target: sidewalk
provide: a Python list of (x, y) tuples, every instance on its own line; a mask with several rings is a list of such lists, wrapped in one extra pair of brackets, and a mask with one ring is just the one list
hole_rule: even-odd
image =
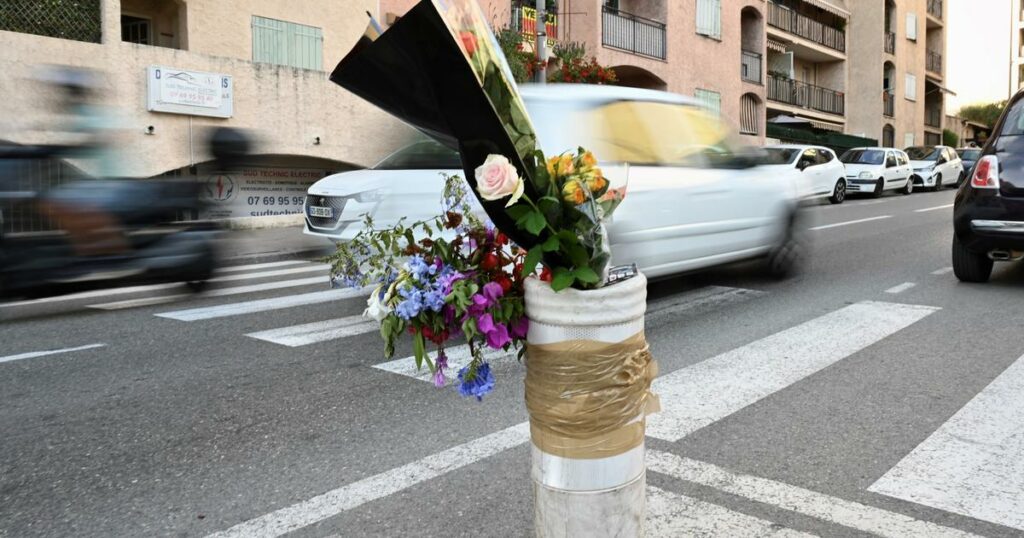
[(329, 240), (303, 234), (301, 226), (242, 230), (226, 230), (218, 241), (219, 256), (223, 264), (233, 265), (248, 263), (260, 263), (291, 259), (316, 259), (334, 252), (333, 246)]

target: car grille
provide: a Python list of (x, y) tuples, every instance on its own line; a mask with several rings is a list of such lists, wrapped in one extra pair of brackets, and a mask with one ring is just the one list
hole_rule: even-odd
[[(307, 222), (311, 228), (333, 230), (336, 226), (348, 199), (347, 197), (308, 195), (306, 198), (305, 212)], [(311, 216), (308, 209), (310, 206), (329, 207), (333, 208), (333, 217), (329, 218)]]

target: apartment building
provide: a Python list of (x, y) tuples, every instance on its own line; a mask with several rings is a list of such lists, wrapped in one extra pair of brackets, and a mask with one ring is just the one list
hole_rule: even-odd
[(941, 144), (945, 113), (945, 95), (948, 91), (945, 86), (946, 12), (943, 0), (890, 0), (866, 2), (857, 0), (848, 2), (851, 14), (851, 50), (849, 56), (849, 111), (847, 132), (878, 138), (883, 145), (896, 147)]
[[(52, 2), (15, 2), (0, 19), (0, 84), (5, 99), (0, 100), (0, 140), (17, 143), (60, 143), (62, 134), (54, 129), (57, 92), (37, 79), (45, 64), (69, 65), (98, 72), (99, 98), (115, 112), (122, 131), (117, 139), (125, 173), (138, 176), (177, 175), (220, 182), (214, 201), (220, 205), (214, 216), (230, 217), (300, 212), (306, 185), (330, 172), (371, 165), (412, 131), (328, 80), (328, 74), (362, 34), (368, 21), (365, 12), (377, 10), (377, 0), (325, 2), (318, 0), (98, 0), (90, 2), (56, 0)], [(258, 155), (251, 158), (251, 166), (230, 175), (217, 174), (204, 164), (210, 159), (202, 142), (206, 129), (219, 126), (247, 129), (256, 134)], [(89, 172), (89, 162), (80, 163)]]
[(1010, 95), (1016, 93), (1019, 89), (1024, 88), (1024, 2), (1021, 0), (1011, 0), (1010, 18), (1011, 24), (1011, 62), (1010, 85), (1009, 91)]

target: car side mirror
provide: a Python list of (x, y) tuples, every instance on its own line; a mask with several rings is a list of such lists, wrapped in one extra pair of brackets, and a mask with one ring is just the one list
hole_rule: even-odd
[(937, 160), (937, 164), (944, 164), (949, 161), (944, 157), (939, 157)]
[(810, 161), (803, 159), (801, 159), (797, 164), (796, 168), (801, 171), (803, 171), (810, 166)]

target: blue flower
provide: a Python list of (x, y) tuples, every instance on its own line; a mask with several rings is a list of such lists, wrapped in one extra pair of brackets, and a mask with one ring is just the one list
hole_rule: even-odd
[(417, 255), (409, 259), (407, 263), (407, 268), (409, 272), (417, 281), (424, 281), (427, 275), (434, 275), (438, 269), (435, 265), (426, 263), (421, 256)]
[(458, 389), (461, 395), (465, 397), (474, 396), (481, 402), (483, 396), (493, 391), (495, 383), (494, 377), (490, 370), (488, 363), (484, 362), (479, 365), (475, 370), (471, 372), (471, 366), (464, 367), (458, 373), (459, 384)]
[(428, 291), (423, 297), (423, 302), (426, 307), (435, 312), (441, 311), (445, 304), (445, 296), (437, 291)]
[(404, 287), (398, 292), (405, 300), (401, 301), (395, 308), (396, 314), (404, 320), (408, 320), (419, 315), (423, 308), (423, 299), (421, 290), (413, 288)]

